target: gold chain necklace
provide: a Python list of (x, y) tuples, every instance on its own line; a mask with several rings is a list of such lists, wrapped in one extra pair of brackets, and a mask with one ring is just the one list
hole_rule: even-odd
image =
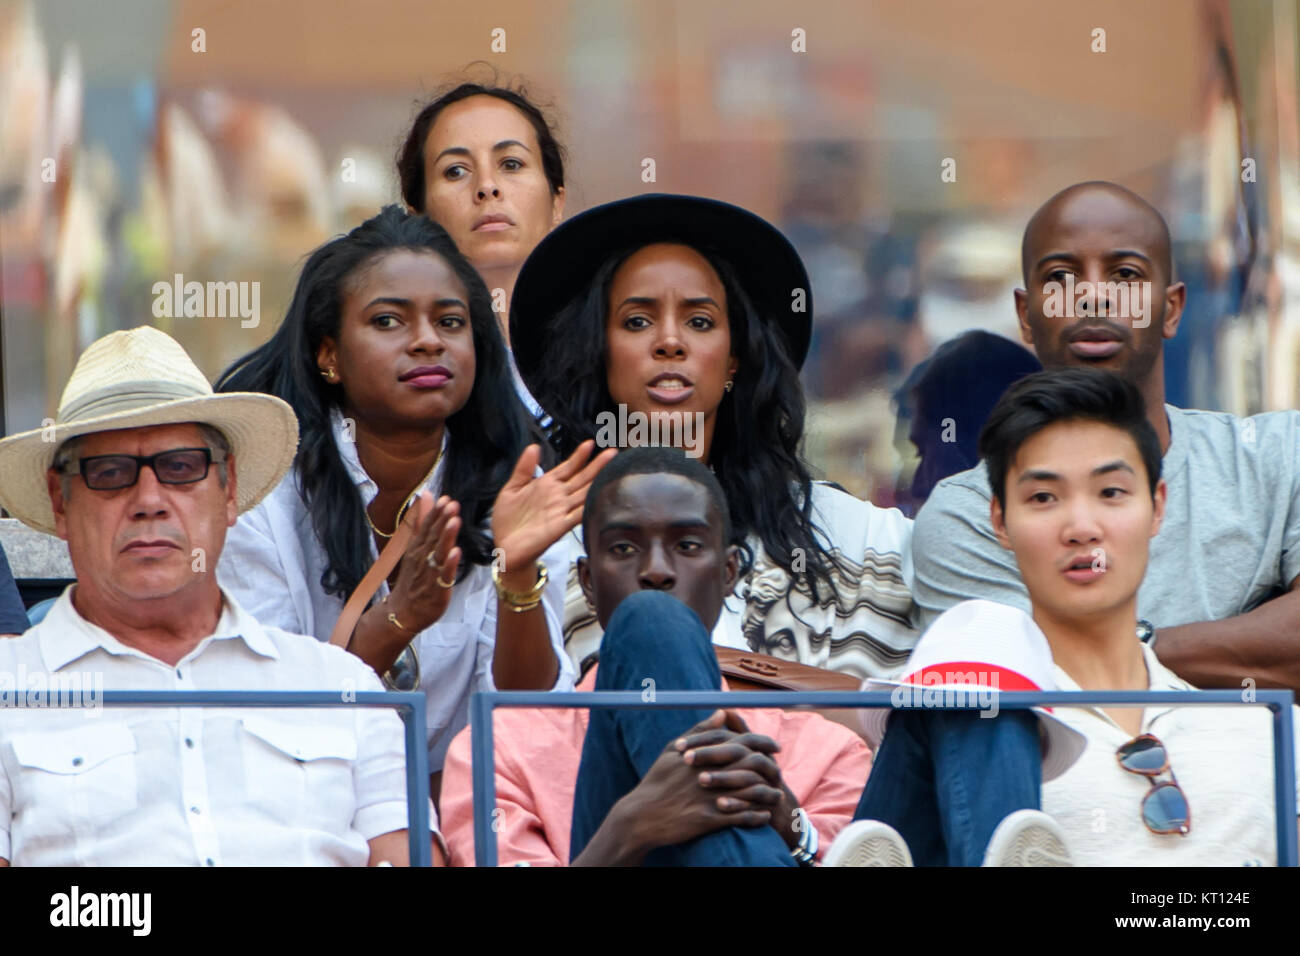
[(363, 509), (363, 513), (371, 530), (382, 539), (391, 539), (400, 525), (405, 513), (415, 498), (424, 487), (432, 476), (439, 464), (446, 444), (440, 449), (437, 457), (430, 470), (425, 477), (412, 491), (398, 510), (393, 532), (385, 533), (378, 528), (368, 514), (368, 507)]

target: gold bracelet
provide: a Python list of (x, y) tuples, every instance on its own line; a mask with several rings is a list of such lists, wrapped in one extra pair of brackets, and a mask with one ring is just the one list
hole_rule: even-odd
[[(397, 618), (394, 612), (389, 611), (386, 616), (387, 621), (403, 633), (410, 634), (414, 633), (413, 631), (402, 624)], [(388, 595), (380, 602), (381, 606), (386, 606), (388, 602)]]
[(540, 600), (524, 605), (516, 605), (508, 602), (504, 602), (507, 608), (514, 613), (524, 613), (535, 609), (540, 606), (541, 601)]
[(515, 613), (522, 613), (533, 610), (539, 605), (548, 580), (548, 572), (544, 563), (537, 561), (538, 581), (527, 591), (510, 591), (502, 585), (499, 566), (494, 563), (491, 571), (492, 578), (499, 600)]

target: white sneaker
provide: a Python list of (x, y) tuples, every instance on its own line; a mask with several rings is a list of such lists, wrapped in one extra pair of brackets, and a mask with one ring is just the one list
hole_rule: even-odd
[(1073, 865), (1063, 830), (1051, 816), (1040, 811), (1025, 809), (1008, 815), (996, 828), (987, 847), (983, 867), (1068, 867)]
[(870, 820), (853, 821), (841, 831), (823, 858), (822, 865), (842, 867), (911, 867), (913, 863), (907, 844), (897, 831), (882, 822)]

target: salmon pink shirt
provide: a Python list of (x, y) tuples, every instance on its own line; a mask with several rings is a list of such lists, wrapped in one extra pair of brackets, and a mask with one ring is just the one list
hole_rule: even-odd
[[(574, 791), (588, 719), (586, 708), (517, 709), (501, 707), (494, 712), (495, 775), (499, 865), (559, 866), (568, 864)], [(861, 737), (813, 712), (774, 709), (738, 710), (752, 731), (773, 738), (781, 747), (775, 757), (785, 782), (819, 831), (820, 853), (830, 846), (836, 834), (850, 821), (860, 799), (871, 764), (871, 754)], [(470, 730), (467, 726), (454, 738), (446, 758), (441, 795), (441, 823), (453, 866), (474, 866), (474, 852)], [(595, 666), (576, 688), (579, 692), (595, 690)]]

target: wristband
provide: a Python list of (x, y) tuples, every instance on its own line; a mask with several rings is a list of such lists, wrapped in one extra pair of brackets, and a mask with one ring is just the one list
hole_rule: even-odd
[(791, 849), (791, 854), (800, 866), (810, 867), (814, 866), (819, 848), (819, 837), (818, 832), (803, 808), (797, 808), (794, 812), (799, 834), (799, 840), (795, 847)]

